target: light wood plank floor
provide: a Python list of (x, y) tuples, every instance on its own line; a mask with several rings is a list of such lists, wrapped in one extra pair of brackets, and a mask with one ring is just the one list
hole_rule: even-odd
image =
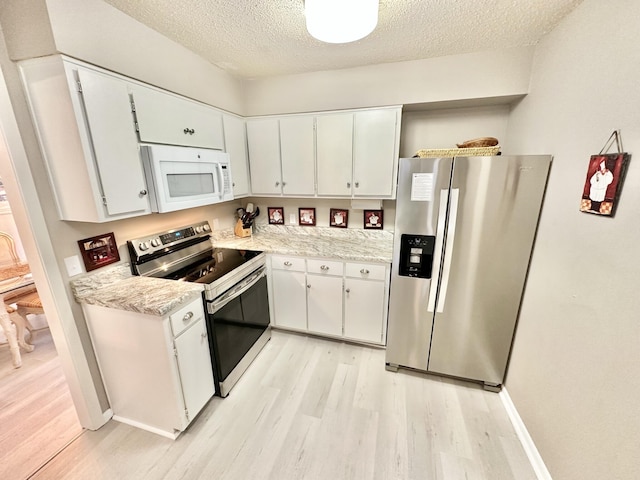
[(82, 432), (51, 336), (50, 331), (46, 328), (37, 332), (33, 341), (35, 348), (34, 352), (22, 354), (23, 367), (16, 369), (12, 368), (9, 348), (7, 344), (0, 345), (0, 480), (21, 480), (27, 478)]
[(358, 479), (446, 479), (535, 480), (535, 475), (517, 438), (497, 394), (483, 391), (479, 386), (402, 371), (394, 373), (385, 371), (383, 350), (275, 331), (272, 339), (226, 399), (214, 398), (184, 434), (174, 441), (112, 421), (96, 432), (86, 431), (35, 475), (34, 479), (252, 479)]

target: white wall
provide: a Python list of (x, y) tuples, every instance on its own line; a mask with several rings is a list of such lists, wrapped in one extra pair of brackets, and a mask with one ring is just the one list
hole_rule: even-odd
[(431, 103), (458, 100), (511, 96), (527, 94), (528, 89), (533, 46), (496, 51), (475, 53), (346, 69), (255, 79), (245, 81), (246, 115), (305, 112), (375, 106)]
[(240, 81), (187, 49), (142, 24), (101, 0), (3, 0), (0, 10), (0, 15), (11, 59), (15, 61), (59, 52), (168, 90), (238, 114), (244, 114), (244, 98)]
[[(402, 117), (400, 153), (401, 158), (413, 156), (419, 149), (435, 149), (456, 148), (456, 144), (470, 139), (482, 137), (496, 137), (502, 146), (506, 140), (509, 115), (509, 105), (483, 106), (482, 107), (445, 109), (418, 111), (404, 111)], [(523, 152), (506, 152), (502, 152), (516, 154)]]
[(598, 153), (613, 130), (621, 129), (625, 150), (640, 157), (640, 29), (640, 3), (636, 0), (586, 0), (537, 47), (533, 68), (530, 94), (513, 110), (508, 133), (508, 150), (555, 154), (506, 384), (507, 389), (555, 480), (640, 479), (640, 407), (640, 321), (638, 297), (640, 290), (640, 158), (632, 158), (615, 218), (605, 218), (578, 212), (589, 156)]

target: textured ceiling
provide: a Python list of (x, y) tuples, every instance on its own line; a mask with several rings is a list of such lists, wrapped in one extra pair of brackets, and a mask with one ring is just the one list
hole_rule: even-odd
[(247, 78), (337, 69), (426, 58), (479, 51), (534, 45), (583, 0), (380, 0), (379, 23), (374, 32), (362, 40), (347, 44), (325, 44), (312, 38), (306, 31), (304, 15), (304, 0), (104, 0), (144, 24), (179, 43), (235, 76)]

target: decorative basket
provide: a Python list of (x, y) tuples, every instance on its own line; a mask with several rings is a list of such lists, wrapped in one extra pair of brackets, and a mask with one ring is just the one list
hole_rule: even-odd
[(490, 147), (497, 146), (499, 143), (498, 139), (491, 137), (482, 137), (474, 139), (465, 141), (465, 142), (455, 145), (460, 148), (469, 148), (486, 147)]
[(500, 145), (488, 147), (464, 148), (436, 149), (422, 149), (417, 151), (414, 155), (414, 157), (427, 158), (459, 157), (480, 156), (491, 156), (498, 155), (500, 150)]

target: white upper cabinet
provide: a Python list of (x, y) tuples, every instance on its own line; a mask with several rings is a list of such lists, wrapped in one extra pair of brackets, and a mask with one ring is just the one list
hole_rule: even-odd
[(302, 116), (253, 118), (247, 120), (247, 132), (251, 173), (252, 194), (256, 195), (277, 196), (283, 195), (294, 196), (311, 196), (315, 194), (314, 133), (314, 116)]
[(281, 185), (282, 181), (280, 158), (279, 127), (278, 118), (261, 118), (259, 119), (247, 119), (246, 124), (250, 165), (251, 188), (253, 195), (280, 195), (282, 191)]
[(150, 208), (128, 91), (128, 81), (56, 56), (25, 61), (19, 64), (23, 82), (55, 198), (60, 218), (64, 220), (91, 222), (105, 222), (150, 213)]
[(224, 144), (222, 112), (200, 103), (150, 87), (132, 84), (131, 88), (140, 140), (142, 142), (200, 147), (223, 150)]
[(339, 196), (345, 196), (350, 197), (352, 192), (353, 133), (353, 113), (348, 113), (319, 115), (316, 120), (317, 124), (316, 140), (317, 148), (318, 195)]
[(318, 179), (317, 192), (319, 196), (365, 198), (395, 198), (395, 190), (399, 149), (400, 125), (400, 107), (392, 107), (319, 115), (317, 117), (316, 138)]
[(283, 117), (279, 119), (282, 178), (282, 191), (283, 195), (302, 196), (313, 195), (315, 188), (314, 155), (314, 116), (293, 116), (291, 117)]
[(395, 197), (395, 182), (399, 149), (400, 109), (378, 109), (358, 112), (354, 113), (353, 158), (353, 191), (354, 197)]
[(234, 198), (246, 197), (250, 194), (248, 158), (245, 123), (243, 118), (228, 114), (223, 114), (224, 135), (225, 143), (225, 150), (230, 156), (233, 185), (233, 190)]
[(149, 204), (143, 170), (139, 167), (140, 163), (135, 132), (132, 128), (131, 106), (129, 102), (127, 84), (120, 80), (87, 70), (77, 69), (77, 74), (96, 159), (107, 210), (110, 215), (124, 214), (134, 211), (148, 211)]

